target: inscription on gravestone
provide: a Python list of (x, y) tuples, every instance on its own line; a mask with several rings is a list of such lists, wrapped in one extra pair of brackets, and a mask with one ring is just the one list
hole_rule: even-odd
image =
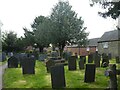
[(86, 64), (85, 74), (84, 81), (84, 82), (88, 83), (96, 81), (95, 80), (95, 72), (96, 68), (95, 64)]
[(63, 65), (54, 65), (56, 66), (52, 66), (51, 69), (51, 78), (52, 88), (64, 88), (66, 85), (65, 80), (64, 67)]

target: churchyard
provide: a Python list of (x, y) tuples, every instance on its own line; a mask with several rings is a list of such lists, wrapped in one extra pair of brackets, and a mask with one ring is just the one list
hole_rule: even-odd
[[(35, 59), (34, 55), (30, 54), (24, 54), (16, 54), (8, 58), (8, 67), (5, 71), (4, 75), (3, 76), (3, 88), (82, 88), (80, 89), (84, 88), (88, 89), (89, 88), (100, 88), (104, 90), (105, 89), (112, 86), (113, 87), (115, 88), (116, 87), (120, 88), (120, 78), (119, 74), (120, 74), (119, 68), (120, 66), (118, 58), (113, 58), (109, 59), (105, 58), (104, 59), (105, 55), (101, 56), (104, 58), (103, 60), (99, 54), (89, 56), (78, 56), (78, 57), (70, 54), (63, 57), (64, 58), (57, 57), (59, 56), (54, 53), (53, 52), (50, 56), (44, 55), (42, 53), (42, 60), (40, 55), (40, 60)], [(116, 66), (116, 73), (115, 73), (112, 71), (109, 70), (113, 70), (108, 67), (113, 65), (114, 63)], [(112, 72), (113, 74), (110, 73)], [(112, 74), (112, 78), (111, 76)]]

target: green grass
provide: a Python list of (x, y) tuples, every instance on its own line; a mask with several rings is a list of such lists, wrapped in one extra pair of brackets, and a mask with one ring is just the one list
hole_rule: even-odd
[[(4, 76), (3, 75), (4, 88), (51, 88), (51, 78), (50, 73), (47, 73), (46, 68), (43, 62), (41, 62), (37, 61), (36, 64), (35, 71), (36, 71), (35, 75), (22, 75), (22, 69), (20, 68), (14, 69), (16, 68), (10, 68), (6, 69)], [(91, 83), (84, 83), (84, 74), (85, 70), (79, 70), (78, 65), (78, 61), (77, 63), (77, 70), (75, 71), (68, 71), (68, 66), (63, 67), (65, 68), (65, 69), (66, 88), (100, 88), (104, 89), (104, 88), (108, 87), (109, 83), (108, 80), (109, 82), (109, 77), (104, 76), (104, 71), (108, 68), (97, 68), (96, 71), (95, 82)], [(115, 60), (114, 59), (109, 62), (111, 63), (115, 63)], [(117, 79), (120, 80), (120, 77)], [(117, 66), (118, 68), (118, 65)]]

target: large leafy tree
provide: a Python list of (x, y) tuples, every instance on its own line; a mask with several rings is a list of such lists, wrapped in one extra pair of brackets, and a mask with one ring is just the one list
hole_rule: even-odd
[(93, 6), (95, 3), (99, 3), (99, 5), (101, 5), (104, 10), (105, 8), (105, 11), (103, 12), (98, 12), (101, 16), (105, 18), (108, 17), (112, 17), (113, 19), (117, 19), (120, 14), (120, 0), (89, 0), (93, 3), (89, 5)]
[(33, 29), (34, 36), (35, 42), (37, 45), (37, 47), (39, 47), (40, 52), (43, 52), (43, 48), (48, 46), (50, 43), (50, 29), (51, 23), (49, 18), (47, 17), (41, 16), (39, 16), (35, 18), (33, 24), (31, 26)]
[(69, 2), (64, 2), (60, 1), (59, 3), (58, 1), (58, 5), (57, 3), (52, 10), (51, 17), (50, 16), (52, 25), (51, 28), (52, 28), (51, 31), (51, 36), (52, 34), (51, 39), (52, 43), (58, 46), (60, 51), (60, 56), (62, 53), (65, 45), (69, 43), (70, 44), (78, 44), (82, 46), (86, 44), (88, 33), (85, 32), (86, 27), (83, 27), (84, 22), (81, 18), (80, 16), (79, 19), (76, 12), (72, 10), (72, 6), (69, 5)]

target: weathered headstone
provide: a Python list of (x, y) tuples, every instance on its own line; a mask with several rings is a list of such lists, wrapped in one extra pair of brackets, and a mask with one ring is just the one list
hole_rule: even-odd
[(48, 60), (46, 63), (47, 72), (50, 72), (51, 65), (52, 66), (56, 65), (54, 64), (56, 63), (52, 60)]
[(105, 70), (105, 75), (110, 77), (109, 88), (111, 90), (117, 90), (117, 85), (118, 87), (117, 80), (117, 75), (116, 77), (117, 73), (116, 66), (115, 64), (111, 64), (110, 67), (110, 69), (106, 71)]
[(95, 64), (86, 64), (85, 74), (84, 81), (84, 82), (88, 83), (96, 81), (95, 80), (95, 74), (96, 68)]
[(120, 59), (119, 56), (116, 56), (116, 63), (120, 63)]
[(13, 56), (9, 58), (8, 61), (8, 68), (18, 68), (18, 59), (15, 57)]
[(76, 56), (71, 56), (68, 61), (68, 69), (71, 70), (76, 70)]
[(66, 87), (65, 77), (64, 70), (64, 66), (62, 65), (54, 65), (56, 66), (52, 66), (51, 69), (51, 78), (52, 88), (62, 88)]
[(93, 54), (89, 54), (88, 57), (88, 63), (93, 63)]
[(25, 74), (35, 74), (35, 63), (36, 61), (34, 57), (28, 57), (24, 56), (24, 58), (23, 56), (21, 61), (22, 67), (22, 73)]
[(86, 56), (80, 56), (80, 59), (84, 61), (84, 65), (86, 62)]
[(47, 57), (47, 55), (45, 54), (40, 54), (39, 56), (39, 60), (42, 61), (44, 61)]
[(102, 56), (102, 62), (101, 66), (103, 67), (107, 67), (109, 64), (109, 59), (107, 55), (103, 55), (105, 56)]
[(81, 58), (79, 62), (78, 61), (79, 65), (79, 69), (84, 69), (84, 59)]
[(112, 58), (112, 54), (110, 53), (108, 53), (108, 59), (111, 60)]
[(100, 67), (100, 63), (101, 57), (99, 54), (96, 54), (95, 57), (94, 62), (96, 66), (96, 67)]

